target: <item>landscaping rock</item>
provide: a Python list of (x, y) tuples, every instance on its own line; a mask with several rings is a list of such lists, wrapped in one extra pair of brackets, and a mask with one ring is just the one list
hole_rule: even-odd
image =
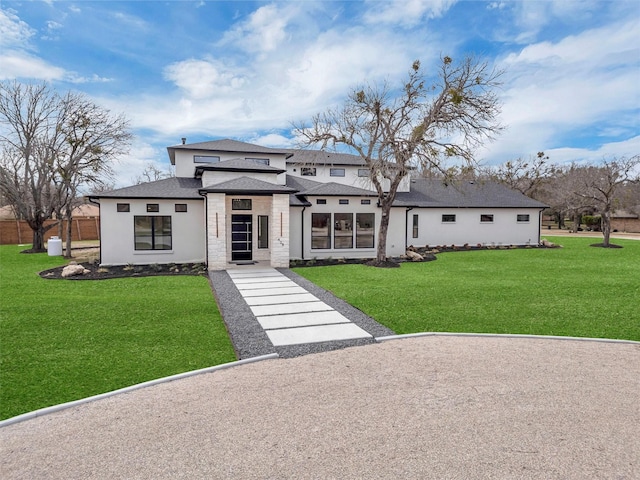
[(90, 273), (90, 271), (86, 269), (81, 265), (71, 264), (64, 267), (61, 276), (64, 278), (81, 275), (88, 273)]
[(424, 261), (424, 257), (418, 253), (414, 251), (410, 250), (407, 250), (406, 255), (406, 257), (412, 261), (417, 262), (419, 262)]

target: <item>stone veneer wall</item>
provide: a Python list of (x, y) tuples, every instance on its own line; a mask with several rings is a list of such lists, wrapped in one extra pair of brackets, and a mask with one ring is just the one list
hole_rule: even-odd
[(272, 203), (271, 226), (271, 266), (275, 268), (289, 268), (289, 194), (274, 194)]
[(209, 193), (207, 196), (207, 234), (208, 270), (224, 270), (227, 265), (226, 226), (225, 194), (221, 193)]

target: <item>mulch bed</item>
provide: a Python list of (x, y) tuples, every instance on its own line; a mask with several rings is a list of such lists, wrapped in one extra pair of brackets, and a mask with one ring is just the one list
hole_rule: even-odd
[(50, 269), (39, 272), (40, 277), (47, 279), (78, 280), (98, 280), (120, 278), (178, 275), (207, 276), (207, 271), (206, 266), (202, 263), (197, 263), (173, 265), (145, 265), (127, 266), (129, 265), (118, 266), (100, 267), (98, 264), (85, 262), (78, 262), (78, 264), (83, 266), (90, 273), (68, 277), (62, 277), (63, 266)]

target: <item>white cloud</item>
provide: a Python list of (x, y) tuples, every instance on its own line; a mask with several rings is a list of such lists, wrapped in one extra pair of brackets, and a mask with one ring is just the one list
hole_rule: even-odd
[(27, 78), (51, 81), (63, 79), (65, 75), (64, 69), (52, 65), (41, 59), (23, 52), (15, 51), (5, 51), (0, 56), (0, 64), (3, 66), (0, 70), (0, 79), (16, 79)]
[(6, 10), (0, 9), (0, 47), (7, 48), (12, 47), (29, 48), (29, 40), (36, 32), (26, 23), (21, 20), (20, 19), (13, 10)]
[(367, 23), (374, 24), (397, 24), (407, 26), (411, 26), (421, 23), (425, 18), (429, 19), (438, 18), (444, 15), (457, 0), (397, 0), (381, 2), (376, 0), (368, 3), (370, 9), (364, 14), (364, 19)]
[(236, 91), (246, 83), (245, 79), (237, 73), (238, 69), (233, 70), (224, 66), (221, 62), (210, 60), (189, 59), (184, 61), (174, 63), (168, 66), (164, 70), (164, 77), (173, 82), (191, 98), (195, 98), (218, 97), (222, 95), (228, 95), (231, 91)]
[(247, 20), (239, 23), (225, 34), (221, 44), (233, 44), (250, 52), (267, 52), (275, 50), (287, 37), (286, 29), (288, 22), (295, 14), (297, 10), (290, 5), (286, 5), (281, 8), (273, 4), (261, 6), (261, 7), (251, 14)]

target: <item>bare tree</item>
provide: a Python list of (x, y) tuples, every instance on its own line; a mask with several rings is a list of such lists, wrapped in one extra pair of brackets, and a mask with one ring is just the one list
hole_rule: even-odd
[(343, 107), (314, 116), (310, 125), (293, 125), (304, 146), (319, 145), (323, 148), (345, 145), (359, 154), (369, 169), (369, 178), (377, 192), (381, 213), (377, 251), (377, 263), (386, 262), (386, 245), (390, 210), (401, 182), (414, 167), (439, 167), (445, 159), (458, 158), (468, 164), (472, 163), (475, 148), (496, 135), (502, 128), (497, 121), (501, 106), (493, 90), (499, 85), (500, 72), (489, 68), (487, 64), (468, 57), (456, 65), (449, 56), (444, 56), (435, 83), (428, 87), (419, 61), (415, 61), (400, 91), (394, 93), (386, 82), (382, 87), (367, 85), (354, 89), (348, 96)]
[(55, 97), (46, 85), (22, 85), (16, 82), (0, 84), (0, 142), (2, 146), (2, 154), (0, 168), (0, 192), (10, 202), (19, 218), (25, 220), (33, 231), (32, 251), (44, 251), (44, 233), (53, 226), (45, 227), (44, 222), (52, 217), (54, 200), (52, 178), (53, 152), (49, 145), (56, 142), (57, 128), (57, 102)]
[(136, 185), (168, 178), (174, 176), (174, 172), (170, 170), (164, 170), (157, 167), (153, 162), (148, 162), (140, 175), (139, 175), (132, 181)]
[(99, 183), (109, 172), (109, 161), (115, 156), (127, 150), (131, 136), (127, 130), (126, 121), (121, 117), (113, 117), (108, 111), (98, 107), (81, 94), (68, 93), (63, 98), (43, 83), (39, 85), (22, 84), (15, 82), (0, 82), (0, 142), (2, 146), (2, 162), (0, 166), (0, 191), (9, 200), (20, 217), (25, 220), (33, 230), (33, 251), (44, 251), (44, 233), (55, 225), (45, 227), (44, 223), (56, 213), (59, 220), (64, 217), (68, 219), (67, 254), (70, 255), (70, 232), (71, 214), (80, 186)]
[(573, 192), (579, 197), (587, 200), (597, 208), (601, 215), (601, 221), (603, 236), (603, 247), (610, 247), (611, 215), (615, 208), (616, 195), (621, 187), (628, 184), (640, 182), (640, 175), (638, 171), (640, 164), (640, 154), (629, 158), (624, 157), (605, 160), (600, 165), (592, 165), (585, 167), (586, 174), (577, 191)]
[(508, 161), (501, 165), (485, 169), (483, 173), (490, 178), (506, 185), (513, 189), (520, 191), (523, 194), (542, 201), (545, 192), (541, 191), (546, 183), (557, 173), (558, 167), (549, 163), (549, 157), (543, 152), (538, 152), (535, 157), (532, 157), (528, 160), (520, 158), (512, 161)]

